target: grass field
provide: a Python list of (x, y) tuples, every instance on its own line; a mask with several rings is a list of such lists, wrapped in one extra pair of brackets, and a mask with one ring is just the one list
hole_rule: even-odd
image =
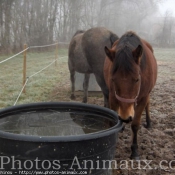
[[(62, 92), (59, 92), (56, 94), (61, 95), (61, 93), (66, 93), (69, 97), (70, 88), (69, 73), (67, 65), (67, 49), (60, 49), (59, 51), (57, 65), (53, 64), (49, 67), (40, 73), (31, 78), (28, 82), (26, 88), (26, 93), (21, 95), (17, 104), (46, 101), (52, 101), (51, 94), (54, 90), (56, 86), (65, 87), (69, 86), (69, 88), (64, 88)], [(18, 95), (22, 88), (22, 83), (23, 61), (23, 56), (22, 54), (4, 63), (0, 64), (0, 108), (8, 107), (13, 105)], [(54, 52), (30, 52), (30, 49), (27, 53), (27, 77), (28, 77), (37, 72), (51, 63), (55, 58)], [(173, 65), (175, 61), (174, 62), (175, 56), (175, 49), (169, 49), (155, 48), (154, 51), (157, 60), (160, 65), (166, 64), (164, 63), (167, 62)], [(167, 76), (170, 76), (170, 69), (166, 68), (168, 69), (164, 69), (165, 72), (161, 72), (158, 76), (159, 81)], [(3, 60), (10, 56), (1, 56), (0, 61)]]
[[(51, 92), (55, 85), (63, 80), (61, 79), (63, 70), (67, 70), (67, 49), (60, 49), (58, 53), (58, 57), (56, 65), (54, 63), (46, 69), (34, 76), (30, 78), (27, 84), (26, 89), (26, 93), (21, 95), (17, 104), (29, 103), (33, 102), (48, 101), (49, 96)], [(2, 108), (14, 105), (14, 101), (15, 102), (22, 88), (23, 66), (23, 54), (20, 55), (10, 60), (0, 64), (0, 108)], [(39, 71), (48, 65), (55, 60), (55, 55), (54, 50), (51, 52), (30, 52), (30, 48), (27, 52), (27, 77), (28, 77)], [(10, 55), (6, 56), (1, 56), (0, 61), (12, 56)]]

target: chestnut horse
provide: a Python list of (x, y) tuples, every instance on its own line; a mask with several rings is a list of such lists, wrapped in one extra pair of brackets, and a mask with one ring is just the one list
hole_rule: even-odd
[(146, 127), (151, 127), (151, 122), (149, 112), (149, 107), (150, 93), (154, 86), (156, 82), (157, 76), (157, 63), (153, 53), (153, 50), (150, 44), (146, 41), (140, 38), (133, 32), (131, 31), (126, 33), (119, 39), (115, 42), (111, 49), (105, 47), (105, 51), (107, 56), (105, 60), (104, 67), (104, 75), (106, 83), (109, 89), (109, 106), (112, 110), (117, 111), (119, 117), (122, 121), (127, 123), (132, 122), (131, 126), (133, 134), (131, 149), (131, 159), (139, 159), (138, 149), (137, 136), (138, 131), (141, 120), (141, 116), (144, 109), (146, 110), (146, 120), (147, 124)]
[(86, 103), (87, 101), (88, 88), (90, 75), (92, 72), (95, 76), (96, 80), (102, 91), (104, 95), (104, 106), (108, 107), (108, 98), (109, 92), (104, 79), (103, 68), (106, 55), (104, 49), (105, 45), (106, 46), (111, 48), (114, 43), (118, 38), (118, 36), (105, 28), (101, 27), (95, 27), (97, 28), (92, 28), (86, 31), (77, 31), (74, 35), (70, 43), (69, 48), (69, 52), (68, 65), (70, 73), (71, 87), (71, 100), (75, 99), (74, 90), (75, 92), (75, 71), (84, 74), (84, 80), (83, 85), (84, 93), (83, 102)]

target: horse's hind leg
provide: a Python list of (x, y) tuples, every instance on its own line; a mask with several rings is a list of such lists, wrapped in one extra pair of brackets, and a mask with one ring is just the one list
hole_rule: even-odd
[(88, 90), (89, 82), (90, 74), (85, 73), (87, 74), (84, 75), (84, 79), (83, 86), (84, 94), (83, 101), (81, 102), (86, 103), (87, 103)]
[(150, 99), (148, 96), (148, 99), (147, 104), (145, 108), (146, 116), (146, 123), (145, 127), (147, 128), (151, 128), (151, 120), (149, 110)]
[(74, 94), (75, 92), (75, 71), (73, 70), (71, 70), (70, 73), (71, 87), (71, 94), (70, 98), (73, 100), (75, 100), (75, 98), (76, 98)]

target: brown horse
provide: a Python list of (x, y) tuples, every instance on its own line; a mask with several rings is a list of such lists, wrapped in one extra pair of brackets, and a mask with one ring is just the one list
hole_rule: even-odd
[(105, 60), (104, 69), (104, 75), (106, 83), (109, 89), (109, 105), (111, 109), (117, 111), (120, 119), (124, 122), (128, 123), (132, 121), (131, 126), (133, 134), (133, 138), (131, 148), (131, 158), (135, 159), (139, 159), (137, 139), (137, 134), (141, 120), (141, 116), (144, 109), (146, 110), (146, 120), (147, 124), (146, 127), (151, 127), (151, 122), (149, 112), (149, 103), (150, 93), (154, 86), (156, 82), (157, 76), (157, 65), (156, 60), (153, 54), (153, 50), (150, 44), (146, 41), (138, 37), (135, 33), (130, 31), (124, 34), (121, 38), (116, 41), (111, 50), (105, 47), (105, 51), (107, 56)]

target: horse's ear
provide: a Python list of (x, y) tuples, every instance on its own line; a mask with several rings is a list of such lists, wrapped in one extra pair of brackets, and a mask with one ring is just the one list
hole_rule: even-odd
[(115, 57), (115, 51), (112, 50), (105, 46), (105, 48), (104, 49), (106, 54), (109, 59), (113, 62), (113, 61)]
[(140, 64), (140, 60), (143, 52), (143, 49), (141, 45), (137, 45), (139, 46), (134, 50), (132, 52), (134, 58), (136, 63), (139, 64)]

